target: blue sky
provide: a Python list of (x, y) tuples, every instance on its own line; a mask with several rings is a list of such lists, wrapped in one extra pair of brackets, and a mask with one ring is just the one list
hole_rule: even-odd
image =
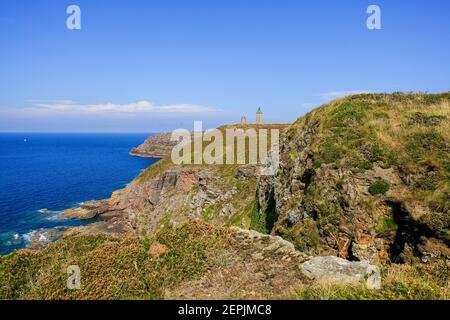
[[(193, 128), (193, 120), (203, 120), (205, 129), (225, 123), (238, 121), (243, 113), (252, 121), (256, 108), (262, 107), (266, 122), (290, 122), (315, 107), (348, 92), (365, 91), (378, 92), (411, 91), (441, 92), (450, 90), (450, 0), (371, 1), (359, 0), (326, 1), (272, 0), (159, 0), (94, 0), (1, 0), (0, 8), (0, 131), (83, 132), (154, 132), (179, 128)], [(382, 30), (368, 30), (366, 26), (367, 8), (371, 3), (381, 7)], [(67, 30), (66, 25), (66, 7), (76, 3), (81, 9), (81, 30)]]

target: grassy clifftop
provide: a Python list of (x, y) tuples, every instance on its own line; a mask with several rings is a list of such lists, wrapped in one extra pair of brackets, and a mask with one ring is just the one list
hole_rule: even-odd
[(314, 117), (320, 119), (317, 139), (313, 142), (312, 149), (316, 151), (314, 166), (319, 168), (322, 163), (334, 163), (344, 160), (351, 166), (364, 170), (372, 169), (375, 163), (385, 168), (397, 166), (405, 176), (415, 177), (415, 181), (411, 181), (415, 199), (425, 202), (437, 211), (449, 210), (450, 197), (450, 93), (430, 95), (420, 94), (399, 94), (380, 94), (358, 95), (336, 101), (327, 106), (321, 107), (296, 122), (290, 132), (292, 134), (296, 127), (300, 126), (309, 119)]

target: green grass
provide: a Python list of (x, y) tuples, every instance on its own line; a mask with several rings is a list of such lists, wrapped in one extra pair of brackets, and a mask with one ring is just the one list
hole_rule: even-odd
[(441, 235), (439, 236), (447, 240), (448, 241), (450, 241), (450, 229), (444, 228), (440, 231), (439, 235)]
[(450, 173), (450, 161), (448, 164), (447, 162), (444, 166), (444, 169), (448, 172)]
[(202, 215), (204, 219), (204, 220), (208, 220), (211, 213), (212, 209), (211, 207), (208, 207), (202, 211)]
[(347, 127), (361, 123), (364, 117), (364, 107), (359, 104), (343, 103), (340, 107), (335, 109), (331, 111), (326, 123), (330, 127)]
[(266, 234), (270, 234), (274, 226), (274, 225), (278, 218), (278, 214), (276, 211), (276, 205), (274, 197), (273, 190), (271, 193), (267, 202), (264, 207), (260, 207), (258, 197), (259, 189), (257, 191), (251, 213), (251, 220), (250, 229)]
[(324, 145), (323, 151), (321, 155), (321, 158), (322, 162), (326, 163), (326, 164), (335, 162), (343, 157), (344, 152), (340, 146), (337, 143), (330, 141)]
[(432, 176), (425, 176), (427, 177), (422, 177), (417, 180), (415, 184), (415, 187), (422, 190), (435, 190), (437, 186), (438, 181), (436, 177)]
[(319, 248), (321, 243), (321, 240), (318, 227), (316, 222), (312, 219), (307, 219), (301, 223), (297, 223), (291, 228), (281, 227), (277, 230), (277, 234), (288, 241), (292, 242), (296, 249), (304, 252), (308, 252), (311, 250)]
[(371, 195), (381, 195), (386, 193), (390, 188), (390, 187), (389, 183), (383, 180), (378, 180), (370, 184), (368, 190)]
[(360, 169), (365, 170), (369, 170), (373, 168), (373, 162), (371, 161), (364, 161), (362, 162), (361, 162), (356, 166)]
[(265, 218), (264, 212), (261, 212), (261, 209), (258, 198), (259, 189), (258, 188), (256, 195), (255, 195), (252, 207), (250, 214), (251, 214), (251, 218), (250, 229), (263, 233), (268, 233), (265, 224)]
[(427, 129), (417, 132), (413, 132), (406, 136), (406, 149), (408, 153), (413, 159), (417, 160), (421, 160), (430, 155), (431, 154), (436, 154), (436, 156), (441, 157), (447, 148), (447, 143), (448, 143), (445, 139), (439, 132), (434, 129)]
[(376, 228), (377, 234), (380, 236), (385, 236), (390, 234), (396, 230), (397, 230), (398, 226), (393, 216), (388, 216), (380, 220)]

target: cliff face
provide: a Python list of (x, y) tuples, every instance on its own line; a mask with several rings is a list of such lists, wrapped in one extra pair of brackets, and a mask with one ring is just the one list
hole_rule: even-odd
[(243, 170), (237, 165), (228, 165), (174, 166), (168, 156), (146, 170), (124, 189), (114, 193), (110, 199), (83, 204), (78, 208), (66, 210), (65, 215), (69, 217), (78, 217), (84, 219), (89, 219), (100, 216), (107, 219), (92, 223), (86, 226), (71, 228), (65, 235), (78, 235), (104, 233), (115, 235), (127, 234), (142, 236), (151, 236), (160, 229), (166, 227), (177, 227), (189, 221), (196, 220), (205, 220), (211, 223), (220, 225), (250, 227), (250, 215), (254, 206), (256, 189), (256, 177), (248, 174), (249, 170)]
[(260, 193), (273, 196), (260, 198), (260, 207), (267, 207), (270, 200), (276, 204), (277, 221), (271, 231), (294, 243), (298, 249), (313, 254), (331, 254), (354, 260), (368, 260), (374, 263), (428, 261), (436, 259), (449, 259), (450, 193), (450, 94), (432, 95), (405, 94), (381, 95), (355, 96), (339, 100), (315, 110), (297, 121), (286, 131), (281, 144), (281, 167), (278, 175), (272, 179), (260, 180)]

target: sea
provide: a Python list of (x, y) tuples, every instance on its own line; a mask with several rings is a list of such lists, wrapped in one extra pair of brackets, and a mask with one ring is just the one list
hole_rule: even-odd
[[(86, 201), (104, 199), (110, 197), (113, 191), (123, 188), (129, 183), (143, 170), (157, 161), (157, 159), (135, 157), (128, 154), (130, 150), (143, 142), (151, 134), (84, 134), (0, 133), (0, 256), (29, 246), (33, 235), (38, 231), (53, 228), (61, 228), (90, 223), (76, 219), (67, 219), (62, 216), (63, 209), (75, 207)], [(41, 237), (45, 237), (45, 233), (41, 233)]]

